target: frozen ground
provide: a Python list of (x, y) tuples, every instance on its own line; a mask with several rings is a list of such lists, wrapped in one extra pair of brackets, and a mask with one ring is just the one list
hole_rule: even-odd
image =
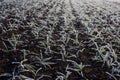
[[(95, 1), (102, 2), (108, 1), (112, 2), (116, 2), (120, 3), (120, 0), (95, 0)], [(6, 2), (19, 1), (23, 1), (24, 2), (28, 0), (2, 0), (0, 0)], [(29, 0), (30, 1), (36, 1), (45, 2), (50, 0)], [(82, 1), (83, 0), (78, 0), (78, 2)], [(86, 0), (88, 1), (90, 0)], [(93, 0), (92, 1), (94, 2)]]
[(118, 1), (102, 0), (45, 0), (39, 0), (39, 2), (31, 0), (18, 0), (14, 2), (11, 0), (5, 0), (5, 2), (1, 2), (0, 7), (0, 80), (120, 80), (120, 4)]

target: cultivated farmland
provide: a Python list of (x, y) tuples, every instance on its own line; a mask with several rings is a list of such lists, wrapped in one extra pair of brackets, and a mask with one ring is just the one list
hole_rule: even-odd
[(120, 2), (116, 1), (106, 0), (42, 0), (10, 0), (12, 1), (6, 0), (0, 0), (0, 80), (120, 80)]

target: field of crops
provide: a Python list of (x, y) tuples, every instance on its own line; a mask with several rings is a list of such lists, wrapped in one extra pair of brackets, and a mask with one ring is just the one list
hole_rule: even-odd
[(9, 2), (2, 0), (0, 0), (0, 80), (120, 80), (120, 3), (107, 0), (42, 0), (44, 1), (38, 0), (14, 0)]

